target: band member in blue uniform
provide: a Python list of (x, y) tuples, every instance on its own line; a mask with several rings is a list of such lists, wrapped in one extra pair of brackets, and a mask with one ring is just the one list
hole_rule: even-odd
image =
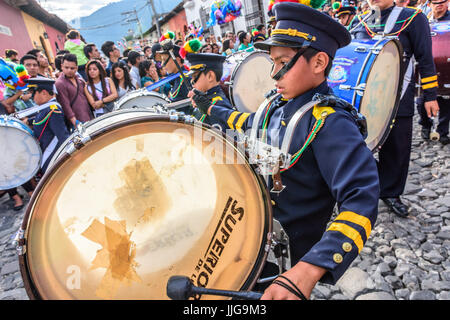
[[(231, 110), (235, 110), (220, 86), (220, 82), (223, 72), (223, 64), (226, 58), (227, 57), (218, 54), (198, 53), (187, 53), (186, 58), (190, 64), (190, 74), (192, 86), (196, 89), (198, 94), (204, 94), (211, 104), (216, 104)], [(212, 117), (202, 113), (197, 109), (195, 109), (193, 115), (199, 120), (204, 123), (213, 124), (217, 122), (217, 119), (213, 119)], [(189, 92), (189, 96), (193, 96), (193, 92)]]
[[(439, 140), (443, 145), (450, 144), (449, 132), (450, 112), (450, 99), (438, 95), (437, 100), (439, 107), (439, 115), (438, 124), (436, 128), (436, 132), (439, 133)], [(450, 13), (448, 10), (448, 0), (435, 0), (430, 2), (431, 10), (428, 15), (429, 21), (435, 23), (439, 23), (445, 21), (450, 21)], [(420, 116), (419, 124), (422, 126), (422, 139), (428, 140), (430, 135), (431, 129), (433, 125), (433, 121), (428, 116), (424, 107), (424, 100), (422, 96), (417, 99), (417, 109)]]
[(336, 17), (343, 26), (347, 27), (356, 15), (356, 10), (355, 6), (348, 5), (344, 5), (339, 8), (336, 12)]
[[(271, 193), (274, 218), (278, 220), (289, 237), (292, 268), (280, 275), (266, 289), (262, 299), (307, 299), (318, 281), (334, 284), (343, 274), (362, 249), (376, 221), (378, 207), (379, 183), (375, 160), (366, 145), (358, 123), (359, 117), (350, 111), (355, 109), (338, 98), (323, 105), (316, 105), (306, 113), (297, 125), (289, 151), (293, 156), (290, 167), (280, 173), (282, 182), (287, 187), (280, 193)], [(275, 81), (278, 96), (273, 96), (274, 102), (266, 107), (265, 114), (259, 123), (254, 123), (255, 114), (230, 110), (217, 104), (213, 105), (201, 95), (196, 94), (191, 97), (201, 111), (217, 119), (222, 128), (245, 131), (256, 126), (262, 133), (260, 138), (267, 137), (267, 142), (279, 147), (276, 141), (282, 141), (292, 116), (305, 104), (310, 102), (318, 95), (333, 95), (326, 81), (336, 50), (350, 43), (350, 34), (344, 27), (330, 17), (310, 7), (297, 3), (281, 2), (272, 7), (278, 22), (269, 39), (256, 44), (256, 48), (269, 51), (273, 64), (271, 76)], [(330, 221), (336, 202), (340, 213)], [(262, 276), (267, 276), (272, 264), (267, 262)], [(268, 177), (268, 189), (272, 189), (275, 179)]]
[(33, 124), (33, 131), (35, 136), (38, 140), (43, 154), (41, 166), (41, 173), (44, 174), (47, 169), (49, 163), (55, 153), (61, 144), (69, 137), (69, 133), (65, 124), (62, 108), (57, 101), (55, 97), (55, 89), (54, 85), (55, 81), (44, 77), (39, 76), (27, 80), (29, 87), (34, 89), (33, 98), (36, 104), (40, 106), (47, 105), (48, 107), (40, 111), (35, 117)]
[(437, 79), (432, 53), (430, 30), (427, 18), (419, 9), (406, 7), (395, 7), (393, 0), (368, 0), (370, 7), (379, 7), (381, 15), (379, 25), (374, 25), (364, 20), (370, 12), (363, 13), (354, 20), (349, 28), (353, 37), (357, 39), (369, 39), (382, 32), (386, 36), (398, 36), (404, 50), (405, 73), (403, 81), (403, 90), (393, 128), (381, 149), (379, 155), (378, 167), (380, 180), (380, 197), (394, 213), (401, 217), (405, 217), (410, 213), (408, 208), (401, 200), (399, 196), (403, 193), (407, 178), (410, 158), (414, 109), (414, 99), (415, 91), (413, 54), (418, 63), (418, 70), (421, 76), (421, 83), (423, 91), (424, 107), (428, 117), (435, 116), (439, 109), (436, 99)]
[[(190, 83), (191, 79), (185, 74), (189, 71), (184, 65), (184, 59), (180, 55), (180, 47), (176, 45), (172, 44), (170, 47), (174, 54), (175, 61), (171, 56), (168, 50), (164, 49), (168, 47), (162, 46), (161, 51), (156, 52), (161, 55), (161, 59), (163, 63), (162, 66), (169, 74), (175, 74), (180, 72), (179, 67), (180, 67), (183, 73), (183, 77), (180, 73), (180, 76), (171, 82), (171, 88), (168, 96), (171, 101), (174, 102), (186, 99), (191, 88)], [(183, 112), (186, 114), (191, 115), (193, 111), (193, 107), (190, 106), (178, 109), (178, 111)]]

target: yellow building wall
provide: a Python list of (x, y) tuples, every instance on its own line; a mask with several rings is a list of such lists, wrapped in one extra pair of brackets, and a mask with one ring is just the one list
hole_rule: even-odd
[(46, 54), (50, 62), (54, 62), (54, 56), (51, 45), (48, 39), (45, 39), (44, 34), (46, 31), (44, 24), (40, 21), (22, 11), (22, 15), (25, 23), (26, 28), (34, 48), (39, 49)]

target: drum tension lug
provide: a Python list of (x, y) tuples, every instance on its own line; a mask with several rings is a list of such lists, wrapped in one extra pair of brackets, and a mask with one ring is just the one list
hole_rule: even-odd
[(19, 229), (16, 233), (12, 242), (12, 245), (16, 247), (16, 252), (17, 250), (18, 255), (24, 255), (25, 253), (26, 244), (26, 240), (24, 236), (24, 231), (23, 229)]
[(279, 169), (280, 165), (278, 164), (275, 169), (273, 174), (272, 175), (273, 186), (270, 192), (275, 194), (279, 194), (285, 189), (285, 185), (283, 185), (281, 178), (281, 174)]

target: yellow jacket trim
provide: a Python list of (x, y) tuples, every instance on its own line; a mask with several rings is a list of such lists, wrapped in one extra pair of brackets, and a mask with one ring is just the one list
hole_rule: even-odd
[(436, 87), (438, 87), (438, 82), (436, 81), (431, 83), (430, 83), (422, 86), (422, 89), (428, 89)]
[(237, 111), (233, 111), (235, 112), (232, 112), (229, 118), (228, 117), (227, 123), (229, 127), (229, 128), (234, 129), (234, 124), (233, 126), (234, 121), (238, 114), (242, 114), (241, 113)]
[(249, 117), (250, 113), (243, 113), (239, 118), (236, 124), (236, 130), (241, 131), (241, 128), (246, 119)]
[(272, 36), (275, 35), (279, 34), (280, 35), (287, 35), (293, 37), (298, 37), (302, 38), (306, 40), (316, 41), (316, 37), (314, 36), (309, 35), (308, 33), (304, 33), (299, 31), (298, 30), (289, 28), (290, 29), (277, 29), (273, 30), (271, 34)]
[(325, 106), (324, 107), (320, 107), (316, 105), (315, 107), (314, 105), (313, 111), (312, 113), (314, 117), (318, 120), (322, 118), (322, 115), (325, 111), (327, 116), (328, 115), (334, 113), (335, 111), (333, 108)]
[(364, 228), (366, 235), (366, 239), (368, 239), (372, 229), (371, 222), (368, 218), (362, 215), (349, 211), (344, 211), (339, 214), (335, 220), (339, 220), (348, 221), (356, 224), (359, 225)]
[(351, 227), (343, 223), (333, 222), (327, 230), (328, 231), (336, 231), (340, 232), (353, 241), (356, 245), (358, 249), (359, 254), (362, 249), (364, 244), (360, 234), (358, 231)]
[(437, 75), (433, 76), (432, 76), (421, 79), (421, 83), (423, 83), (421, 84), (433, 81), (437, 81)]
[(218, 96), (217, 96), (213, 98), (212, 97), (212, 102), (215, 103), (217, 101), (222, 101), (223, 100), (222, 97)]

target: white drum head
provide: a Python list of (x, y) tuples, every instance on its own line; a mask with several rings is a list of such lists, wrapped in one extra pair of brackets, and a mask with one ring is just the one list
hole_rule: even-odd
[(0, 190), (7, 190), (19, 186), (28, 181), (36, 174), (40, 166), (42, 155), (40, 147), (36, 139), (29, 133), (27, 131), (15, 126), (13, 122), (19, 120), (10, 119), (10, 124), (0, 126), (0, 154), (2, 155), (0, 158)]
[(157, 104), (166, 104), (170, 102), (168, 98), (164, 95), (155, 92), (151, 92), (145, 89), (130, 92), (125, 95), (118, 101), (116, 103), (113, 110), (117, 110), (131, 108), (149, 108), (154, 106)]
[(274, 88), (274, 80), (270, 77), (272, 66), (272, 64), (268, 54), (264, 52), (253, 52), (247, 56), (244, 60), (240, 62), (234, 71), (231, 80), (232, 84), (230, 90), (230, 96), (232, 104), (240, 111), (247, 112), (256, 112), (261, 103), (265, 100), (265, 94)]
[(366, 88), (362, 100), (359, 112), (366, 117), (368, 125), (368, 136), (365, 141), (370, 150), (374, 150), (377, 146), (381, 144), (390, 131), (389, 128), (396, 113), (394, 109), (387, 106), (394, 106), (398, 95), (401, 67), (400, 63), (401, 59), (400, 52), (395, 41), (389, 41), (380, 52), (372, 67), (366, 82)]

